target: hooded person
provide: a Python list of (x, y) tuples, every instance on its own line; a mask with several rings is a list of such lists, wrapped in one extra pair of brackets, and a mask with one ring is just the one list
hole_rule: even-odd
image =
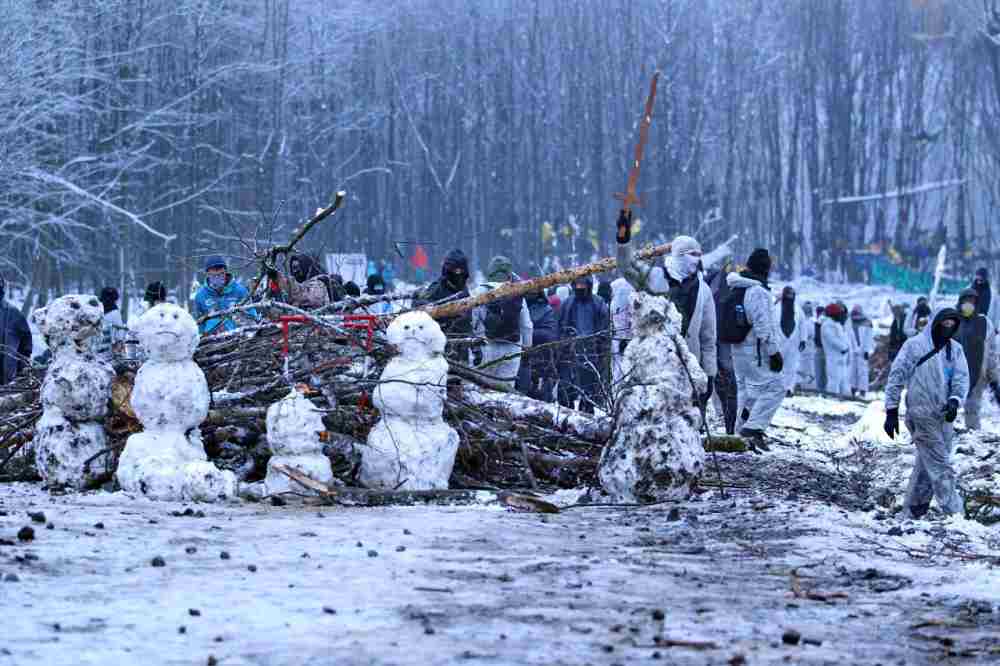
[[(232, 314), (222, 315), (222, 313), (233, 308), (246, 299), (249, 294), (247, 289), (235, 279), (228, 269), (227, 263), (223, 257), (216, 255), (207, 258), (205, 264), (205, 282), (199, 289), (195, 297), (195, 309), (196, 319), (208, 318), (198, 326), (203, 335), (234, 330), (238, 327)], [(246, 313), (255, 319), (261, 318), (252, 308)]]
[(825, 316), (821, 325), (821, 336), (825, 360), (826, 392), (837, 395), (850, 396), (850, 383), (848, 374), (851, 346), (845, 324), (847, 320), (847, 310), (840, 303), (831, 303), (826, 307)]
[(814, 308), (812, 301), (806, 300), (801, 305), (802, 320), (801, 325), (800, 353), (798, 367), (797, 382), (800, 387), (807, 388), (815, 388), (815, 359), (816, 349), (815, 345)]
[[(720, 334), (725, 341), (731, 341), (739, 407), (737, 425), (740, 435), (746, 439), (751, 450), (769, 449), (764, 439), (764, 434), (785, 395), (782, 373), (784, 362), (780, 349), (780, 338), (774, 318), (768, 281), (772, 260), (766, 249), (758, 248), (753, 251), (746, 262), (746, 270), (728, 275), (726, 279), (729, 292), (720, 309)], [(743, 331), (743, 339), (739, 340), (734, 328)]]
[(892, 320), (890, 328), (888, 346), (888, 351), (890, 363), (895, 359), (899, 351), (907, 338), (905, 331), (907, 316), (907, 304), (891, 304)]
[[(738, 394), (733, 361), (732, 344), (722, 340), (717, 327), (717, 373), (713, 402), (717, 413), (722, 415), (727, 435), (734, 435), (738, 411)], [(721, 305), (729, 293), (727, 278), (735, 269), (731, 261), (727, 261), (708, 281), (715, 304), (717, 322), (721, 321)]]
[(556, 350), (550, 345), (558, 340), (558, 317), (544, 291), (528, 293), (525, 298), (530, 314), (532, 323), (532, 350), (523, 356), (519, 376), (518, 390), (535, 399), (551, 403), (554, 399), (554, 392), (558, 374), (556, 360)]
[[(482, 348), (482, 373), (514, 389), (521, 363), (521, 353), (532, 346), (533, 325), (528, 305), (523, 297), (518, 296), (498, 300), (473, 310), (473, 330), (477, 337), (484, 337), (486, 341)], [(511, 261), (505, 256), (496, 256), (490, 261), (487, 271), (487, 282), (475, 288), (470, 295), (475, 297), (491, 291), (504, 284), (516, 280)]]
[[(460, 300), (470, 295), (466, 285), (470, 275), (467, 256), (459, 249), (453, 249), (446, 255), (442, 264), (441, 276), (420, 293), (413, 301), (414, 308), (424, 305)], [(467, 311), (454, 317), (437, 320), (441, 328), (447, 337), (471, 337), (473, 332), (472, 315)], [(451, 350), (459, 359), (468, 356), (468, 345), (459, 345)]]
[(31, 331), (26, 319), (19, 310), (8, 303), (6, 299), (7, 291), (6, 279), (0, 275), (0, 385), (4, 385), (13, 381), (15, 377), (29, 367), (33, 343)]
[(323, 270), (318, 260), (310, 255), (298, 253), (290, 257), (288, 265), (290, 278), (286, 281), (284, 286), (289, 304), (307, 310), (319, 309), (338, 299), (333, 296), (343, 296), (332, 288), (333, 284), (328, 276)]
[(988, 385), (993, 395), (1000, 401), (1000, 368), (998, 368), (998, 354), (996, 332), (988, 318), (976, 310), (979, 293), (974, 289), (970, 288), (962, 291), (959, 297), (958, 306), (960, 317), (958, 328), (953, 340), (960, 344), (964, 352), (968, 368), (970, 389), (965, 402), (965, 426), (971, 430), (979, 430), (981, 426), (980, 412), (982, 399), (985, 390)]
[(610, 312), (612, 331), (612, 383), (617, 386), (623, 379), (622, 361), (625, 350), (632, 337), (633, 315), (633, 308), (632, 297), (635, 288), (623, 277), (617, 277), (611, 284), (612, 293), (610, 304)]
[[(381, 297), (386, 294), (386, 285), (382, 274), (378, 273), (373, 273), (366, 278), (366, 287), (364, 291), (364, 296)], [(377, 315), (387, 315), (393, 313), (392, 303), (388, 301), (380, 301), (366, 306), (367, 312)]]
[(865, 315), (861, 305), (856, 304), (852, 307), (848, 332), (851, 345), (849, 383), (851, 387), (852, 395), (858, 394), (863, 398), (869, 389), (869, 360), (875, 349), (873, 324)]
[(109, 359), (115, 354), (120, 353), (122, 344), (124, 342), (126, 330), (122, 316), (118, 306), (119, 293), (115, 287), (106, 286), (102, 288), (98, 296), (104, 310), (104, 315), (102, 323), (102, 333), (96, 348), (97, 354)]
[(825, 309), (822, 305), (815, 308), (815, 315), (813, 319), (814, 337), (814, 347), (815, 351), (814, 366), (815, 378), (814, 383), (817, 390), (821, 392), (826, 391), (827, 384), (826, 367), (826, 356), (822, 342), (822, 324), (825, 318)]
[(786, 397), (790, 397), (798, 382), (798, 377), (801, 353), (805, 347), (805, 330), (809, 327), (795, 303), (796, 294), (794, 288), (790, 286), (785, 286), (782, 291), (781, 296), (774, 308), (774, 317), (777, 324), (779, 346), (783, 360), (782, 376)]
[(574, 280), (572, 295), (565, 299), (560, 307), (558, 328), (559, 340), (569, 343), (561, 346), (559, 389), (559, 402), (563, 405), (571, 408), (578, 399), (580, 411), (592, 413), (600, 401), (601, 391), (600, 363), (602, 355), (609, 344), (609, 309), (602, 299), (593, 293), (593, 279), (588, 276)]
[(986, 316), (995, 330), (1000, 329), (1000, 303), (995, 292), (991, 288), (988, 269), (984, 267), (980, 267), (976, 271), (971, 288), (977, 292), (978, 301), (977, 299), (976, 313)]
[[(619, 235), (617, 258), (622, 275), (636, 289), (650, 294), (668, 297), (677, 308), (682, 318), (681, 331), (690, 351), (698, 360), (708, 379), (707, 393), (702, 397), (706, 402), (711, 395), (718, 372), (717, 327), (715, 303), (710, 288), (701, 276), (700, 267), (702, 248), (698, 241), (689, 236), (678, 236), (671, 243), (671, 252), (664, 262), (665, 267), (652, 266), (635, 260), (629, 232), (628, 239), (623, 243)], [(620, 214), (618, 228), (622, 229), (622, 218)]]
[(907, 319), (904, 328), (905, 335), (909, 338), (916, 336), (922, 330), (921, 321), (925, 321), (929, 319), (931, 312), (927, 297), (921, 296), (917, 298), (917, 302)]
[(952, 339), (959, 327), (960, 315), (952, 308), (939, 308), (933, 313), (928, 326), (916, 336), (907, 340), (891, 367), (885, 391), (886, 418), (884, 428), (890, 439), (899, 433), (899, 409), (902, 393), (906, 388), (906, 405), (905, 422), (915, 449), (915, 465), (909, 481), (904, 508), (913, 519), (927, 514), (932, 498), (936, 498), (941, 510), (947, 514), (960, 514), (963, 510), (963, 501), (956, 488), (956, 474), (951, 460), (954, 429), (953, 424), (969, 390), (969, 370), (964, 351), (959, 343)]

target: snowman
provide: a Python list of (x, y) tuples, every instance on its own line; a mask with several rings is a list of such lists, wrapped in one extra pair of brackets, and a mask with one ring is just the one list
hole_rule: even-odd
[(102, 421), (107, 414), (112, 380), (114, 376), (113, 369), (94, 354), (93, 343), (101, 331), (104, 309), (95, 297), (82, 295), (67, 295), (55, 300), (48, 307), (35, 310), (31, 320), (41, 331), (53, 356), (40, 391), (43, 413), (36, 425), (34, 443), (37, 469), (48, 486), (83, 489), (99, 482), (102, 465), (86, 465), (87, 461), (106, 449), (106, 437)]
[(382, 417), (370, 433), (362, 456), (360, 482), (368, 488), (418, 490), (447, 489), (459, 443), (458, 434), (442, 419), (448, 369), (448, 364), (443, 355), (446, 339), (438, 324), (426, 312), (408, 312), (394, 319), (387, 331), (387, 339), (400, 353), (387, 364), (372, 398)]
[(132, 407), (145, 431), (130, 436), (118, 465), (117, 480), (124, 491), (142, 494), (156, 500), (213, 501), (235, 496), (237, 479), (232, 472), (221, 470), (207, 460), (198, 426), (207, 417), (210, 395), (205, 376), (192, 359), (199, 340), (198, 328), (193, 318), (183, 308), (165, 302), (148, 310), (132, 327), (147, 359), (137, 373), (131, 399)]
[(293, 481), (273, 467), (278, 464), (299, 472), (312, 479), (331, 486), (334, 480), (330, 461), (323, 452), (323, 444), (320, 433), (325, 430), (321, 412), (298, 391), (292, 391), (289, 395), (269, 407), (267, 414), (267, 439), (273, 456), (269, 459), (264, 486), (265, 494), (272, 495), (292, 491), (309, 494), (310, 490)]
[(618, 424), (614, 438), (603, 450), (598, 469), (598, 477), (602, 487), (615, 502), (647, 502), (671, 499), (687, 499), (702, 472), (705, 456), (699, 432), (701, 415), (692, 400), (695, 389), (699, 395), (706, 390), (707, 379), (696, 358), (689, 350), (680, 333), (681, 317), (673, 304), (663, 297), (638, 292), (633, 295), (634, 335), (623, 356), (622, 370), (627, 386), (620, 397)]

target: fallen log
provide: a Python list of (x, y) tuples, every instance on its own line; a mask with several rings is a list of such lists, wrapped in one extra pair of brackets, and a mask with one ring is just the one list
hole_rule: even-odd
[[(592, 263), (563, 270), (530, 280), (507, 283), (478, 296), (461, 299), (439, 305), (431, 305), (421, 308), (435, 319), (450, 318), (495, 301), (507, 298), (521, 296), (554, 286), (571, 283), (575, 280), (594, 274), (613, 271), (617, 268), (617, 258), (609, 257)], [(659, 246), (650, 246), (636, 252), (634, 256), (635, 260), (648, 261), (670, 252), (671, 245), (667, 243)]]

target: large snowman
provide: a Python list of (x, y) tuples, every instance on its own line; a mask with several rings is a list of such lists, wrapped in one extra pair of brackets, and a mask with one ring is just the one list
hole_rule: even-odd
[(81, 489), (94, 485), (103, 471), (103, 465), (85, 463), (107, 448), (103, 420), (107, 413), (111, 386), (114, 375), (112, 368), (93, 353), (94, 338), (101, 332), (103, 308), (94, 296), (68, 295), (57, 299), (48, 306), (33, 312), (32, 320), (43, 334), (52, 356), (41, 390), (43, 413), (36, 426), (33, 443), (39, 473), (48, 486)]
[(117, 478), (123, 490), (142, 494), (156, 500), (213, 501), (236, 496), (236, 478), (232, 472), (221, 470), (207, 460), (198, 426), (207, 417), (210, 395), (204, 374), (192, 359), (199, 340), (197, 325), (188, 313), (176, 305), (165, 303), (151, 308), (132, 327), (148, 359), (137, 373), (130, 403), (145, 431), (130, 436), (118, 465)]
[(627, 386), (620, 398), (618, 421), (614, 439), (603, 450), (598, 470), (600, 484), (615, 502), (644, 502), (687, 498), (702, 473), (705, 455), (699, 432), (701, 415), (692, 398), (706, 390), (707, 379), (696, 358), (689, 350), (680, 333), (681, 316), (673, 304), (663, 297), (638, 292), (632, 295), (634, 336), (626, 349), (622, 361), (622, 373)]
[(447, 489), (459, 443), (458, 434), (442, 419), (448, 369), (448, 364), (443, 355), (446, 339), (438, 324), (425, 312), (408, 312), (394, 319), (387, 331), (387, 339), (400, 353), (388, 363), (374, 392), (373, 400), (381, 415), (381, 419), (370, 433), (362, 457), (360, 481), (369, 488), (417, 490)]

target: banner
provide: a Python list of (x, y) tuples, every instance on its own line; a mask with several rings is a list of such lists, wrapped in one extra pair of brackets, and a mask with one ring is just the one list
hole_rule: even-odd
[(361, 253), (349, 254), (336, 254), (330, 253), (325, 256), (327, 272), (330, 274), (339, 274), (345, 282), (351, 281), (360, 286), (365, 287), (367, 280), (367, 259), (366, 255)]

